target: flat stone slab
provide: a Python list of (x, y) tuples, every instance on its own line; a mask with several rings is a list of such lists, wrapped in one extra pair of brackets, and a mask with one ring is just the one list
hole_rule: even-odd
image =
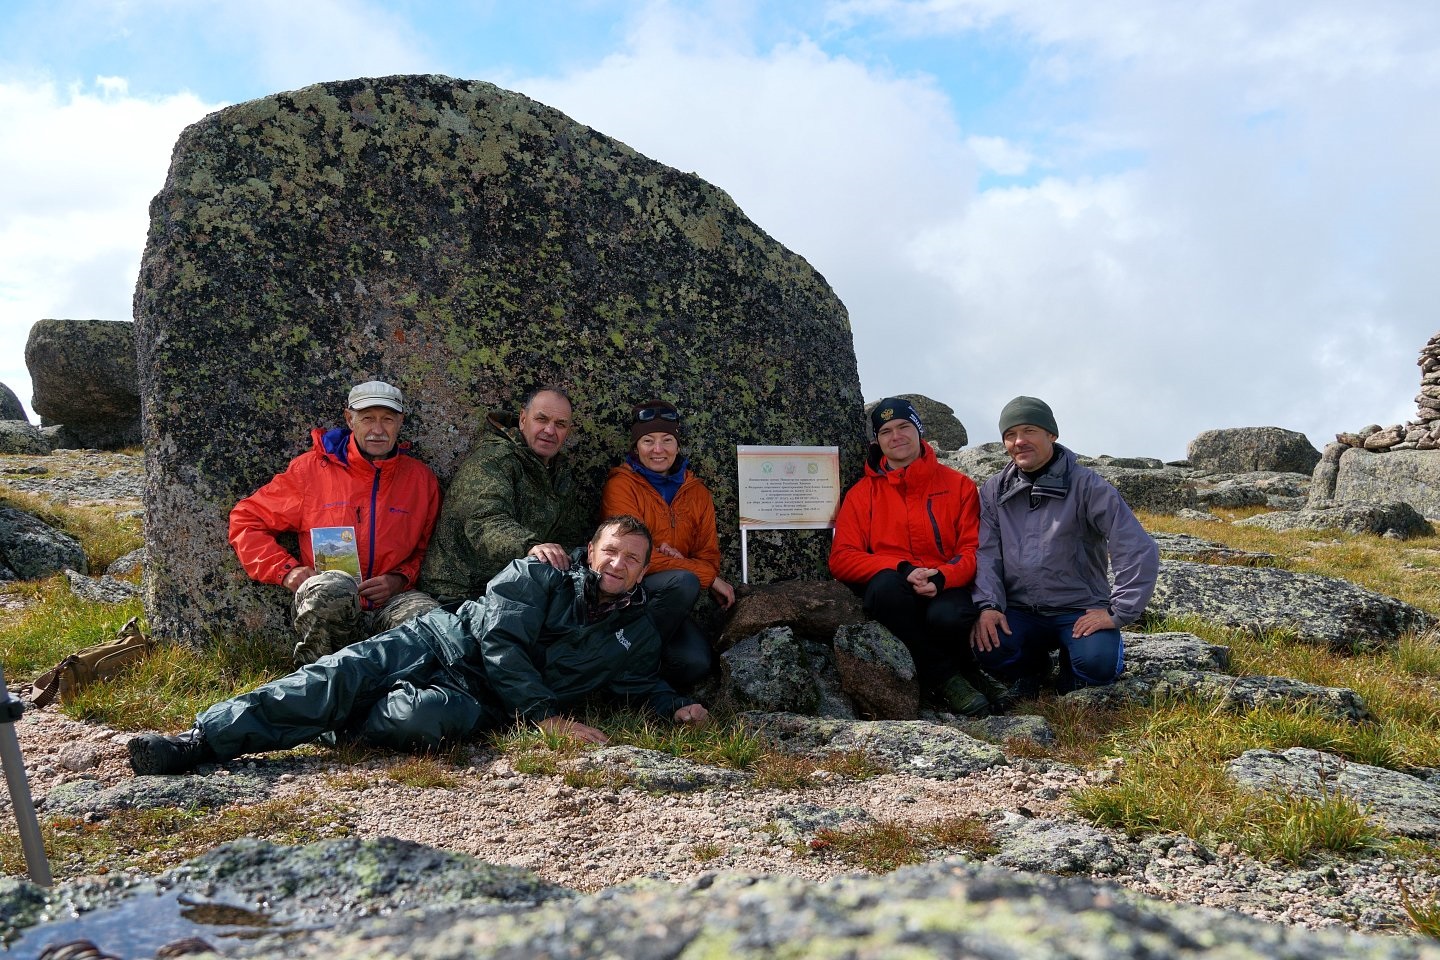
[(1087, 824), (1027, 818), (1010, 813), (995, 834), (1000, 850), (986, 862), (992, 866), (1056, 874), (1112, 874), (1124, 872), (1131, 868), (1134, 854), (1117, 845), (1111, 835)]
[(772, 812), (772, 822), (779, 837), (790, 843), (805, 842), (812, 838), (820, 829), (837, 829), (845, 826), (874, 823), (874, 818), (862, 808), (850, 806), (826, 807), (808, 803), (778, 805)]
[(1263, 552), (1243, 550), (1188, 534), (1162, 533), (1151, 533), (1159, 548), (1161, 557), (1203, 563), (1254, 566), (1269, 566), (1275, 562), (1275, 555)]
[(1230, 647), (1212, 644), (1189, 632), (1172, 632), (1150, 633), (1124, 632), (1122, 636), (1126, 669), (1130, 673), (1156, 669), (1187, 669), (1205, 671), (1226, 671), (1230, 665)]
[(1202, 564), (1161, 559), (1156, 589), (1147, 610), (1147, 617), (1194, 617), (1225, 627), (1261, 633), (1272, 630), (1289, 631), (1301, 641), (1344, 651), (1390, 648), (1404, 633), (1429, 629), (1436, 621), (1431, 615), (1411, 605), (1336, 578), (1272, 568)]
[(1227, 772), (1236, 783), (1248, 789), (1290, 791), (1318, 799), (1324, 791), (1340, 791), (1367, 809), (1375, 821), (1392, 833), (1428, 840), (1440, 839), (1440, 783), (1392, 770), (1348, 761), (1334, 755), (1307, 748), (1295, 747), (1282, 751), (1250, 750), (1227, 764)]
[(43, 808), (47, 814), (59, 813), (82, 815), (87, 813), (106, 814), (118, 810), (137, 810), (163, 808), (212, 808), (238, 804), (254, 804), (266, 800), (271, 794), (270, 784), (262, 778), (244, 775), (224, 777), (200, 776), (139, 776), (107, 788), (98, 781), (86, 779), (73, 781), (56, 786), (44, 798)]
[(1236, 525), (1262, 528), (1277, 531), (1337, 531), (1355, 534), (1371, 534), (1392, 539), (1406, 539), (1432, 535), (1434, 531), (1430, 523), (1407, 502), (1331, 502), (1307, 507), (1296, 511), (1267, 513), (1236, 521)]
[(661, 792), (687, 792), (715, 788), (733, 788), (748, 782), (749, 777), (741, 771), (691, 762), (666, 753), (627, 745), (617, 745), (586, 752), (564, 766), (568, 769), (583, 771), (602, 771), (612, 773), (643, 789)]
[(1363, 699), (1354, 690), (1318, 686), (1289, 678), (1268, 676), (1235, 676), (1205, 671), (1178, 670), (1125, 673), (1112, 685), (1080, 689), (1064, 696), (1072, 701), (1099, 707), (1114, 707), (1133, 703), (1146, 704), (1175, 699), (1192, 699), (1232, 713), (1244, 713), (1262, 707), (1305, 707), (1342, 721), (1357, 722), (1370, 718), (1370, 712)]
[(857, 749), (893, 771), (935, 780), (955, 780), (1008, 763), (1002, 750), (949, 726), (915, 720), (852, 721), (809, 717), (783, 713), (747, 713), (741, 715), (746, 724), (788, 752), (818, 757)]

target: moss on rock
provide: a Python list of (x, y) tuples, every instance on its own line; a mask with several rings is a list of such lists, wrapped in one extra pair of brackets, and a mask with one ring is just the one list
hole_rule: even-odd
[[(728, 577), (738, 574), (735, 444), (839, 444), (845, 476), (858, 473), (864, 434), (858, 376), (846, 311), (819, 273), (756, 226), (716, 186), (656, 162), (540, 103), (490, 85), (432, 75), (333, 82), (229, 107), (187, 128), (177, 143), (165, 187), (152, 203), (150, 234), (134, 299), (147, 454), (147, 541), (152, 547), (146, 603), (157, 635), (193, 642), (236, 631), (285, 636), (286, 597), (248, 582), (224, 542), (227, 510), (305, 448), (311, 425), (337, 423), (347, 387), (374, 376), (400, 384), (412, 403), (405, 433), (444, 481), (455, 470), (489, 409), (513, 406), (530, 385), (557, 381), (573, 391), (579, 425), (570, 451), (595, 507), (605, 472), (626, 447), (625, 417), (633, 401), (656, 394), (684, 410), (692, 464), (714, 492)], [(823, 575), (828, 536), (812, 532), (752, 537), (752, 576), (758, 580)]]

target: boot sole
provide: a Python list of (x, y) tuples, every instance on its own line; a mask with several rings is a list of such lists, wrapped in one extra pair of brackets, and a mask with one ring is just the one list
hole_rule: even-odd
[(144, 736), (132, 738), (127, 744), (127, 749), (132, 770), (137, 776), (146, 776), (161, 775), (170, 771), (163, 769), (164, 765), (153, 746)]

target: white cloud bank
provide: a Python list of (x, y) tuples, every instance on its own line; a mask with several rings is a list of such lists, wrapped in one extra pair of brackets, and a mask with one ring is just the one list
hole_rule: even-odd
[(123, 79), (100, 77), (91, 86), (59, 89), (49, 82), (0, 82), (0, 176), (0, 380), (13, 390), (29, 410), (31, 387), (22, 352), (30, 326), (41, 318), (130, 319), (132, 295), (148, 225), (148, 203), (163, 185), (172, 146), (183, 127), (216, 108), (186, 93), (153, 100), (130, 97)]

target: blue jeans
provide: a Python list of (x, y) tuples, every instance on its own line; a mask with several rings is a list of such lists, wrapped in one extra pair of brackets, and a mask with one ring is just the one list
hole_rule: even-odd
[(1085, 637), (1076, 638), (1072, 632), (1073, 625), (1086, 611), (1072, 610), (1042, 614), (1012, 607), (1004, 613), (1012, 633), (998, 632), (1000, 646), (988, 651), (976, 650), (976, 656), (982, 668), (1007, 682), (1028, 678), (1046, 679), (1050, 671), (1050, 652), (1058, 649), (1060, 653), (1060, 673), (1055, 686), (1062, 693), (1082, 687), (1112, 683), (1123, 670), (1123, 638), (1118, 628), (1097, 631)]

